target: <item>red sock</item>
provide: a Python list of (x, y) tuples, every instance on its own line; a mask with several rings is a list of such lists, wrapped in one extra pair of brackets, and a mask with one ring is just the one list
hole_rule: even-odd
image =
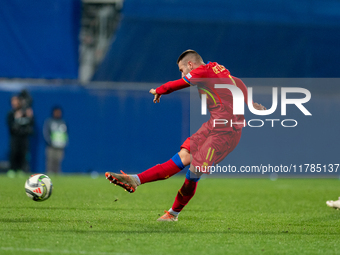
[(158, 164), (155, 166), (139, 174), (138, 175), (139, 178), (141, 183), (142, 184), (159, 180), (163, 180), (168, 178), (182, 170), (174, 163), (172, 159), (171, 159), (166, 162), (162, 164)]
[(191, 181), (186, 178), (184, 183), (180, 190), (179, 190), (174, 202), (173, 207), (172, 205), (172, 210), (176, 212), (180, 212), (188, 203), (190, 200), (194, 195), (196, 191), (197, 186), (197, 182)]

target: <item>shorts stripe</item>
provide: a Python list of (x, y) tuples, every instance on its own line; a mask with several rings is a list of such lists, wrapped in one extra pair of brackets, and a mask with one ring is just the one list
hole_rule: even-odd
[(214, 153), (215, 149), (213, 149), (210, 157), (209, 161), (211, 161)]
[(209, 147), (208, 152), (206, 156), (206, 159), (207, 161), (211, 150), (211, 147)]

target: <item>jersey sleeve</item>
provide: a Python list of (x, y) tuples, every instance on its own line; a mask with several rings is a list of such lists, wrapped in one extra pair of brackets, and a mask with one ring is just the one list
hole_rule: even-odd
[(191, 86), (183, 79), (178, 79), (180, 80), (170, 81), (162, 85), (156, 89), (156, 93), (160, 95), (164, 94), (168, 94), (177, 90), (179, 90)]
[(235, 82), (237, 87), (240, 89), (241, 89), (242, 92), (244, 96), (244, 100), (247, 105), (248, 103), (248, 92), (247, 88), (241, 79), (240, 79), (236, 77), (232, 76), (232, 78), (233, 78)]
[(168, 82), (162, 85), (156, 89), (156, 93), (161, 95), (162, 94), (168, 94), (177, 90), (189, 87), (191, 85), (196, 85), (191, 82), (192, 79), (203, 78), (207, 77), (206, 76), (206, 70), (203, 64), (197, 68), (193, 70), (181, 79), (173, 81)]

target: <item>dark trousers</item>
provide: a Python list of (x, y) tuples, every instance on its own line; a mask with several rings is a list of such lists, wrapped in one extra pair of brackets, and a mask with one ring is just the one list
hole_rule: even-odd
[(10, 142), (10, 166), (12, 170), (23, 170), (28, 171), (27, 156), (28, 151), (29, 143), (28, 137), (24, 136), (12, 136)]

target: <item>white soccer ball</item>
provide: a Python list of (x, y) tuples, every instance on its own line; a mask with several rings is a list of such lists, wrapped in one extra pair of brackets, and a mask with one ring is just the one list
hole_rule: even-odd
[(47, 175), (41, 174), (35, 174), (30, 176), (30, 178), (26, 181), (25, 185), (25, 189), (27, 196), (33, 200), (38, 202), (47, 200), (51, 195), (52, 194), (53, 186), (51, 180)]

